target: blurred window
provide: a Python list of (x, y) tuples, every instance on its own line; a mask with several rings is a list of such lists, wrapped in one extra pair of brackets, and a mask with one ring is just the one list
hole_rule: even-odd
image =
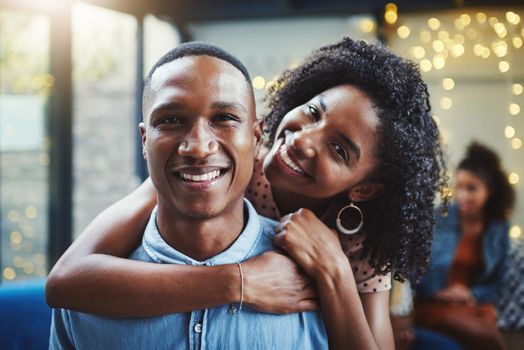
[(53, 79), (49, 73), (50, 28), (49, 17), (2, 9), (0, 13), (0, 261), (1, 281), (8, 281), (46, 276), (47, 272), (48, 200), (49, 141), (46, 130), (46, 106), (53, 83)]

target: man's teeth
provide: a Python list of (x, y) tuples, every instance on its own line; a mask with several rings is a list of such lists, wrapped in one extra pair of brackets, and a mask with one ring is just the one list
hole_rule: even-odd
[(216, 170), (211, 172), (203, 174), (197, 175), (188, 174), (184, 173), (181, 172), (180, 175), (182, 179), (190, 181), (199, 182), (212, 180), (220, 176), (220, 170)]
[(296, 163), (292, 161), (287, 152), (287, 149), (284, 143), (280, 148), (279, 151), (280, 156), (284, 163), (289, 167), (295, 171), (301, 174), (305, 173), (304, 172)]

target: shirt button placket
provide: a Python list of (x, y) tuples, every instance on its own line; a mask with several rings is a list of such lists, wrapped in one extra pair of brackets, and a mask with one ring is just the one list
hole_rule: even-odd
[(189, 333), (190, 341), (190, 349), (199, 350), (201, 349), (202, 343), (203, 319), (203, 311), (195, 311), (191, 313)]

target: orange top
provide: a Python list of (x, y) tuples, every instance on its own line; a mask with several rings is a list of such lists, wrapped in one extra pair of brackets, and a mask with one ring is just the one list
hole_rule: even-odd
[(482, 246), (482, 234), (473, 234), (465, 233), (458, 244), (455, 252), (455, 256), (449, 271), (448, 280), (448, 285), (458, 284), (462, 284), (469, 287), (480, 270), (481, 271), (483, 267)]

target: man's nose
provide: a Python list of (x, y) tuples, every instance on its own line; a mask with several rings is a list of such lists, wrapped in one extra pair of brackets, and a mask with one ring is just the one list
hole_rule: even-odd
[(217, 152), (219, 147), (218, 143), (213, 134), (208, 130), (208, 126), (203, 122), (197, 122), (192, 127), (179, 145), (178, 150), (179, 155), (194, 158), (205, 158), (208, 156)]

